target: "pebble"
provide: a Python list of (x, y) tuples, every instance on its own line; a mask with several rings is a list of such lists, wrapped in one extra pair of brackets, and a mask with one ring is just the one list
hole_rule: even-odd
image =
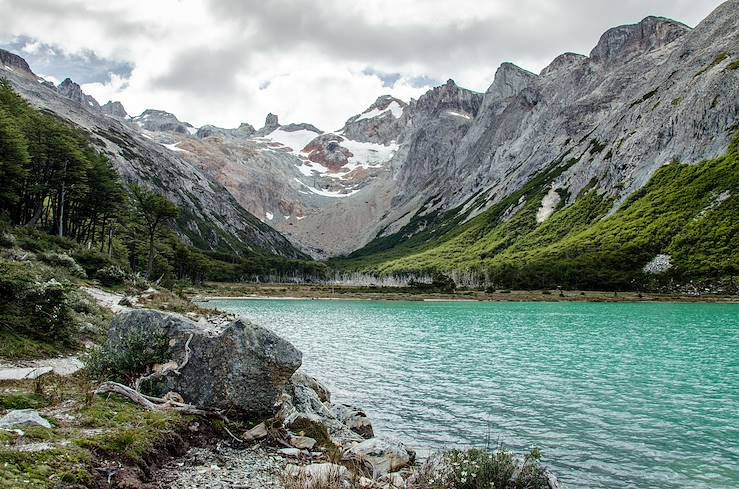
[(182, 489), (285, 489), (279, 480), (286, 464), (283, 458), (271, 454), (261, 447), (242, 449), (220, 446), (213, 448), (192, 448), (183, 456), (165, 465), (155, 477), (161, 488)]

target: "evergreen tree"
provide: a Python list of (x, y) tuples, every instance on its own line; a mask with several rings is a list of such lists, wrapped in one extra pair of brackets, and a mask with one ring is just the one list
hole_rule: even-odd
[(164, 197), (155, 193), (145, 190), (138, 186), (132, 186), (132, 193), (137, 211), (139, 215), (144, 221), (148, 239), (148, 256), (147, 277), (151, 278), (154, 260), (154, 243), (156, 234), (161, 225), (178, 215), (178, 210), (175, 205)]

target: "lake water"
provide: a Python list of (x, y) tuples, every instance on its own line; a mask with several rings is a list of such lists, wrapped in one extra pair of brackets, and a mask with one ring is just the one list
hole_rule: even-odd
[(336, 401), (352, 403), (366, 410), (379, 434), (394, 436), (417, 448), (436, 449), (452, 446), (484, 446), (501, 442), (520, 453), (535, 445), (543, 450), (546, 462), (570, 488), (688, 488), (735, 489), (739, 487), (739, 304), (504, 303), (281, 300), (217, 300), (208, 305), (239, 314), (276, 331), (304, 352), (303, 368), (329, 386)]

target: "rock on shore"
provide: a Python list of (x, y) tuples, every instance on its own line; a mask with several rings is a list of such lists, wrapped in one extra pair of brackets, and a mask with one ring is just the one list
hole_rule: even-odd
[(166, 337), (169, 346), (165, 363), (157, 367), (165, 373), (162, 381), (155, 383), (156, 394), (163, 395), (171, 391), (178, 392), (186, 402), (196, 405), (222, 409), (234, 415), (253, 416), (268, 416), (274, 413), (276, 403), (289, 379), (302, 363), (302, 353), (290, 343), (267, 329), (244, 320), (239, 319), (222, 326), (202, 321), (196, 322), (182, 316), (150, 310), (133, 310), (114, 317), (105, 349), (114, 352), (124, 352), (146, 341), (156, 342)]

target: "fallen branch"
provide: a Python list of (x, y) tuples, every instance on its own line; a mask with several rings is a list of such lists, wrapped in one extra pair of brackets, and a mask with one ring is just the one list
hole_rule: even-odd
[(122, 384), (114, 382), (105, 382), (97, 387), (94, 393), (98, 395), (109, 393), (113, 393), (121, 395), (151, 411), (174, 411), (189, 415), (193, 415), (220, 419), (228, 422), (226, 417), (218, 410), (199, 407), (166, 399), (158, 398), (150, 396), (146, 396), (135, 390)]
[(173, 371), (175, 374), (180, 375), (181, 373), (181, 369), (185, 367), (189, 361), (191, 353), (191, 350), (189, 346), (190, 342), (193, 337), (193, 333), (191, 333), (188, 338), (185, 344), (185, 355), (182, 364), (175, 368)]
[(159, 370), (155, 370), (149, 374), (139, 377), (134, 383), (134, 387), (136, 391), (140, 392), (143, 382), (154, 379), (166, 376), (170, 371), (177, 375), (181, 375), (181, 369), (189, 362), (191, 351), (189, 345), (194, 335), (191, 332), (185, 344), (185, 352), (184, 359), (181, 365), (178, 366), (176, 362), (172, 361), (166, 363), (160, 366)]

